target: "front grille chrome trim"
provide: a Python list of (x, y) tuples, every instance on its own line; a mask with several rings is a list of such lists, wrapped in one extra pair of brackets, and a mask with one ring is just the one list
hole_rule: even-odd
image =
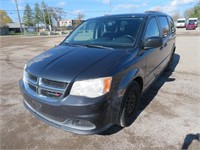
[(68, 83), (53, 80), (46, 79), (42, 78), (40, 81), (41, 85), (54, 88), (64, 90), (66, 88), (67, 84)]
[[(42, 78), (39, 78), (39, 86), (44, 89), (48, 90), (52, 90), (58, 92), (64, 92), (65, 90), (66, 89), (51, 87), (53, 86), (48, 86), (44, 84), (43, 85)], [(67, 86), (66, 87), (67, 89)]]
[[(43, 79), (48, 80), (50, 79), (42, 78), (38, 77), (33, 75), (26, 72), (25, 73), (25, 78), (24, 82), (26, 90), (28, 90), (28, 91), (36, 96), (42, 97), (43, 98), (47, 100), (48, 101), (55, 101), (63, 99), (65, 95), (65, 92), (68, 87), (68, 83), (63, 82), (63, 83), (61, 81), (57, 81), (51, 80), (49, 81), (56, 82), (60, 82), (62, 84), (66, 85), (66, 87), (64, 88), (58, 88), (50, 86), (45, 85), (42, 81)], [(27, 77), (30, 76), (34, 76), (32, 77), (38, 80), (36, 82), (32, 80), (32, 78)], [(36, 89), (36, 91), (35, 91), (28, 86), (31, 85), (35, 87)], [(47, 95), (42, 95), (45, 93)], [(57, 96), (59, 97), (56, 97)]]

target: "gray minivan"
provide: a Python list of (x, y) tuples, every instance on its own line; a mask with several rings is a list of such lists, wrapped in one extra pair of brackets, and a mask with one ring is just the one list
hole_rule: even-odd
[(176, 32), (173, 19), (166, 14), (159, 12), (154, 12), (148, 11), (148, 12), (136, 14), (126, 14), (105, 16), (86, 20), (69, 35), (57, 46), (43, 53), (29, 61), (25, 66), (23, 78), (19, 81), (21, 92), (24, 98), (24, 105), (29, 111), (39, 119), (46, 123), (73, 133), (84, 134), (93, 134), (101, 132), (115, 124), (124, 127), (130, 126), (136, 118), (136, 112), (140, 102), (140, 98), (164, 70), (170, 71), (172, 67), (174, 53), (176, 48), (175, 40), (176, 36)]

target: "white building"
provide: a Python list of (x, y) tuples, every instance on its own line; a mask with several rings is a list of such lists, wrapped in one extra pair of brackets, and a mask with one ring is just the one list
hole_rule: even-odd
[(72, 26), (72, 20), (62, 20), (59, 22), (60, 26), (60, 27), (64, 27), (65, 25), (65, 27)]

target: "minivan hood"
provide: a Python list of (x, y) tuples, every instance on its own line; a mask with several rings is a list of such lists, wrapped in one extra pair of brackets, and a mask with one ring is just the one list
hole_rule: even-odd
[[(80, 47), (64, 46), (60, 45), (41, 54), (30, 61), (28, 62), (26, 71), (32, 74), (33, 75), (49, 79), (58, 80), (69, 82), (73, 80), (77, 77), (82, 73), (87, 70), (93, 66), (94, 69), (95, 65), (99, 66), (98, 67), (98, 73), (103, 72), (112, 65), (119, 62), (120, 60), (126, 53), (125, 51), (121, 50), (104, 49), (94, 48)], [(95, 75), (91, 69), (91, 74), (94, 76), (98, 76), (96, 73)], [(93, 78), (89, 74), (88, 78)], [(96, 64), (101, 64), (100, 66)]]

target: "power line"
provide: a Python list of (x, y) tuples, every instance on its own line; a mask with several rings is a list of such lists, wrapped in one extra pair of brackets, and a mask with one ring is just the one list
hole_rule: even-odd
[[(82, 12), (104, 12), (106, 10), (89, 10), (87, 11), (88, 10)], [(71, 10), (63, 9), (64, 11), (71, 12), (75, 11), (76, 10)], [(10, 10), (12, 9), (8, 10), (7, 10), (3, 9), (6, 11), (18, 11), (14, 9)], [(25, 11), (23, 10), (18, 10), (21, 11)], [(34, 11), (33, 9), (32, 11)], [(107, 9), (107, 11), (108, 11), (108, 10)]]

